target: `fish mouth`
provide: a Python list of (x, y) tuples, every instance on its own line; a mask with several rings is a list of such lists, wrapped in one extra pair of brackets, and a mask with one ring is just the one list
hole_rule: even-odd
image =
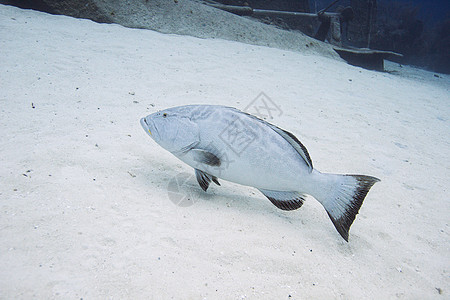
[(143, 127), (146, 132), (151, 136), (152, 136), (152, 133), (147, 122), (145, 118), (141, 118), (140, 122), (142, 127)]

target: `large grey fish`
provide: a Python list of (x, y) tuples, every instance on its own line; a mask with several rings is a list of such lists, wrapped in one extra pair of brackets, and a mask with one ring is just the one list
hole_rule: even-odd
[(142, 127), (158, 144), (195, 169), (196, 178), (202, 189), (206, 191), (211, 181), (220, 186), (218, 178), (244, 185), (255, 187), (260, 191), (277, 207), (283, 210), (294, 210), (301, 207), (306, 195), (311, 195), (322, 204), (341, 236), (348, 242), (348, 232), (369, 190), (380, 179), (363, 175), (342, 175), (322, 173), (314, 169), (311, 159), (305, 146), (292, 134), (256, 117), (230, 107), (211, 105), (189, 105), (171, 108), (151, 114), (140, 120)]

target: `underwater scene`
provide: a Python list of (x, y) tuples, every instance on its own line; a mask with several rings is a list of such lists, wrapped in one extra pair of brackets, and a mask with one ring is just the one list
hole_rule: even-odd
[(0, 270), (0, 299), (447, 299), (450, 294), (450, 242), (448, 182), (450, 171), (450, 1), (440, 0), (125, 0), (0, 0)]

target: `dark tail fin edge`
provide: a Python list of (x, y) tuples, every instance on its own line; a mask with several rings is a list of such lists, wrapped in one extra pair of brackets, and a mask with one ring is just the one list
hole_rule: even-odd
[[(370, 189), (375, 183), (380, 181), (379, 179), (374, 177), (362, 175), (343, 175), (353, 177), (357, 183), (354, 189), (350, 199), (345, 199), (346, 205), (344, 214), (338, 218), (335, 218), (327, 209), (327, 212), (335, 227), (340, 234), (344, 240), (348, 242), (349, 234), (349, 230), (358, 213), (363, 202)], [(337, 197), (343, 196), (345, 198), (345, 192), (343, 194)], [(340, 200), (339, 198), (336, 200)]]

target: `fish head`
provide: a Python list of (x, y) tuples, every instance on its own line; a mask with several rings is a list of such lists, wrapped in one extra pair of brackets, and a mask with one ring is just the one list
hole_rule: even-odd
[(170, 152), (176, 154), (179, 152), (185, 152), (189, 150), (191, 146), (193, 146), (199, 142), (199, 130), (197, 124), (191, 121), (189, 117), (172, 109), (167, 109), (162, 111), (156, 112), (145, 117), (140, 120), (141, 125), (150, 137), (157, 143)]

